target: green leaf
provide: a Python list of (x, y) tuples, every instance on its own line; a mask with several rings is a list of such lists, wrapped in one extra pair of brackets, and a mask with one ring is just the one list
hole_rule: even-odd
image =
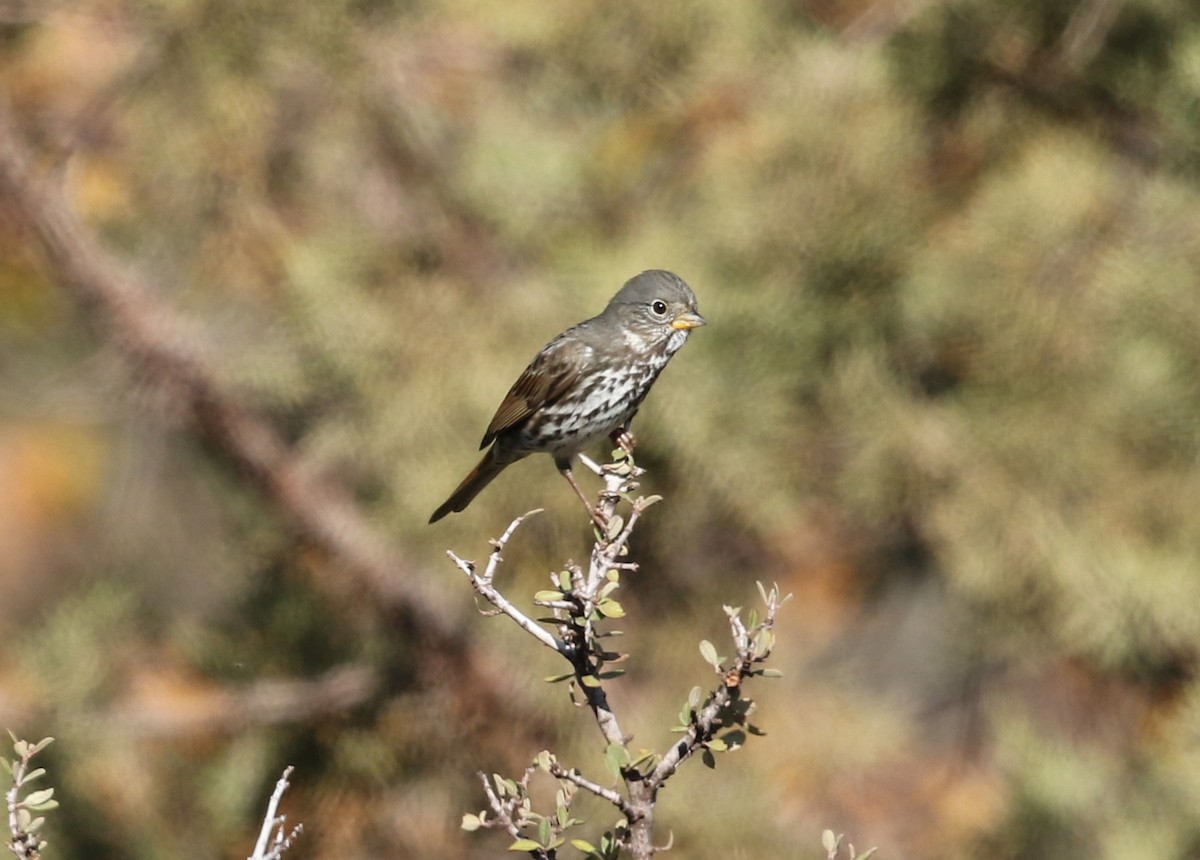
[(581, 677), (581, 682), (583, 686), (591, 688), (599, 688), (601, 684), (600, 680), (594, 675), (589, 674)]
[(557, 602), (563, 600), (564, 595), (561, 591), (553, 590), (540, 590), (535, 593), (533, 598), (535, 602)]
[(39, 741), (30, 751), (30, 756), (35, 755), (47, 747), (54, 742), (54, 737), (46, 737)]
[(663, 497), (660, 495), (653, 494), (643, 498), (641, 501), (643, 509), (662, 501)]
[(630, 757), (626, 748), (616, 742), (608, 745), (605, 752), (605, 761), (606, 767), (614, 777), (619, 778), (623, 769), (629, 766), (630, 762)]
[(542, 679), (548, 683), (559, 683), (574, 677), (574, 673), (565, 673), (565, 674), (546, 676)]
[(23, 784), (27, 784), (32, 781), (37, 779), (46, 774), (46, 769), (39, 767), (27, 773), (24, 777)]
[(461, 828), (465, 831), (472, 832), (479, 830), (483, 824), (478, 815), (469, 813), (462, 816)]
[(706, 744), (707, 749), (716, 752), (723, 752), (727, 750), (727, 745), (725, 741), (719, 738), (714, 738)]
[(766, 629), (762, 629), (754, 639), (753, 648), (753, 656), (756, 658), (762, 658), (771, 652), (775, 645), (775, 636), (772, 630)]
[(716, 762), (712, 752), (706, 749), (703, 752), (701, 757), (704, 764), (711, 769), (715, 769)]
[[(841, 836), (836, 836), (832, 830), (826, 829), (822, 833), (822, 847), (829, 853), (835, 852), (840, 845), (841, 840)], [(760, 582), (759, 586), (762, 587)]]
[(614, 669), (605, 671), (599, 673), (599, 677), (603, 680), (610, 680), (619, 677), (626, 673), (624, 669)]
[(537, 767), (545, 771), (549, 771), (550, 767), (554, 763), (555, 757), (547, 750), (542, 750), (535, 756), (534, 761)]
[(51, 800), (54, 793), (54, 788), (48, 788), (30, 793), (22, 802), (25, 807), (31, 809), (38, 809), (43, 804)]
[(619, 743), (610, 743), (606, 748), (606, 756), (612, 757), (621, 767), (627, 767), (630, 763), (630, 758), (629, 753), (626, 747)]
[(607, 538), (611, 540), (616, 538), (621, 532), (624, 527), (624, 519), (619, 515), (614, 514), (609, 520), (607, 524), (606, 533)]
[(759, 673), (762, 677), (769, 678), (778, 678), (783, 676), (783, 674), (780, 670), (774, 669), (764, 669)]
[(616, 569), (609, 569), (605, 575), (606, 579), (610, 582), (616, 583), (619, 582), (620, 576), (620, 571)]
[(652, 769), (658, 763), (659, 757), (653, 750), (643, 749), (639, 751), (637, 758), (632, 761), (630, 767), (641, 770), (643, 765), (649, 765), (647, 771)]
[(538, 824), (538, 838), (541, 845), (545, 846), (549, 845), (553, 836), (550, 819), (546, 818), (542, 818)]
[(865, 852), (858, 855), (854, 860), (867, 860), (871, 857), (877, 852), (877, 848), (873, 847)]
[(581, 852), (587, 854), (597, 854), (596, 849), (591, 843), (581, 839), (572, 839), (570, 843), (572, 846)]
[(604, 617), (611, 618), (621, 618), (625, 616), (625, 612), (620, 603), (612, 599), (606, 598), (598, 603), (596, 608)]
[(720, 671), (721, 660), (717, 653), (715, 647), (709, 640), (705, 639), (699, 643), (699, 649), (703, 659), (718, 671)]
[(520, 838), (509, 845), (507, 850), (514, 852), (529, 852), (541, 850), (542, 845), (534, 840), (526, 838)]

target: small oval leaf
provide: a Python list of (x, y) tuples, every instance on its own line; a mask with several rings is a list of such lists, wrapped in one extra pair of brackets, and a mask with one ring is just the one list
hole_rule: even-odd
[(54, 792), (54, 788), (48, 788), (30, 793), (21, 803), (28, 808), (35, 808), (49, 801), (53, 796)]

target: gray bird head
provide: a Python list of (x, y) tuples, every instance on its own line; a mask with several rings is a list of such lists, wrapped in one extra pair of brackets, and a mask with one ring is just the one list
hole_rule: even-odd
[(652, 333), (663, 338), (676, 334), (680, 345), (690, 330), (705, 324), (705, 319), (698, 313), (695, 294), (685, 281), (673, 273), (663, 270), (648, 270), (630, 279), (610, 301), (604, 313), (615, 313), (628, 325), (648, 334)]

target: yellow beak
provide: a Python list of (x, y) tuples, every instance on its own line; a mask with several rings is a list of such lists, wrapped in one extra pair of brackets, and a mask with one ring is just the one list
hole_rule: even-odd
[(683, 312), (672, 321), (671, 327), (678, 330), (689, 330), (706, 324), (706, 320), (696, 312)]

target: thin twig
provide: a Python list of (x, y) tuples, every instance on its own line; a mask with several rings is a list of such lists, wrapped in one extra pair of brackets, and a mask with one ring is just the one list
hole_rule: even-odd
[(539, 513), (542, 509), (535, 509), (513, 520), (502, 535), (493, 542), (494, 549), (484, 572), (479, 574), (474, 563), (461, 558), (452, 551), (447, 551), (447, 555), (466, 576), (477, 593), (545, 646), (566, 655), (566, 646), (538, 623), (515, 606), (494, 586), (493, 581), (503, 559), (501, 553), (520, 525), (529, 517)]
[[(515, 840), (523, 838), (518, 821), (514, 816), (521, 802), (521, 798), (513, 797), (507, 802), (500, 798), (486, 774), (479, 772), (477, 774), (482, 784), (491, 808), (496, 815), (496, 820)], [(547, 860), (554, 855), (540, 848), (529, 851), (530, 856)], [(528, 781), (533, 769), (527, 769), (519, 784), (527, 796)], [(495, 826), (490, 823), (484, 826)]]
[(551, 775), (557, 778), (569, 781), (581, 788), (611, 803), (630, 821), (633, 816), (633, 812), (625, 798), (614, 789), (604, 787), (584, 777), (573, 769), (566, 769), (556, 761), (551, 763), (550, 768)]
[(288, 779), (294, 770), (294, 766), (288, 765), (284, 770), (270, 798), (257, 843), (254, 852), (247, 860), (277, 860), (290, 847), (292, 843), (302, 832), (302, 825), (296, 825), (289, 834), (285, 834), (284, 827), (286, 816), (277, 814), (279, 803), (290, 784)]

